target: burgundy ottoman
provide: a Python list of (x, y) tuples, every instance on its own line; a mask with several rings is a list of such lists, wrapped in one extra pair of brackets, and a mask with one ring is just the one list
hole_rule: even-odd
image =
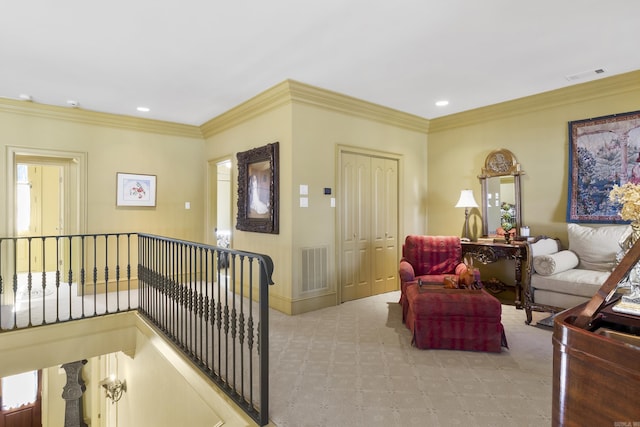
[(413, 337), (412, 342), (420, 349), (444, 349), (501, 352), (501, 346), (508, 347), (501, 319), (501, 304), (498, 299), (489, 294), (484, 290), (451, 289), (439, 288), (420, 289), (417, 284), (411, 284), (405, 288), (408, 305), (405, 322), (406, 326), (412, 331)]

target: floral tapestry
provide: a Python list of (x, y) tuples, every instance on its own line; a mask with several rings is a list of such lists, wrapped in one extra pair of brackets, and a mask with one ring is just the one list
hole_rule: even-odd
[(609, 198), (609, 194), (614, 185), (623, 185), (628, 182), (640, 184), (640, 111), (569, 122), (569, 192), (567, 214), (567, 222), (592, 223), (626, 223), (619, 215), (620, 206)]

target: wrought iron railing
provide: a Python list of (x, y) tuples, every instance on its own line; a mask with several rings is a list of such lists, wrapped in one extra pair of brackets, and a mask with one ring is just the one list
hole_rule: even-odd
[(268, 256), (140, 233), (107, 233), (98, 234), (0, 238), (0, 332), (53, 324), (137, 309), (252, 418), (260, 425), (268, 424), (269, 354), (268, 286), (271, 282), (273, 264)]
[(0, 237), (0, 295), (2, 302), (0, 306), (0, 332), (5, 331), (57, 323), (136, 309), (135, 277), (137, 237), (135, 233), (99, 234), (19, 237)]
[(140, 234), (139, 239), (139, 311), (143, 313), (231, 398), (262, 426), (268, 423), (269, 358), (268, 335), (268, 290), (274, 265), (269, 257), (252, 253), (225, 249), (155, 236)]

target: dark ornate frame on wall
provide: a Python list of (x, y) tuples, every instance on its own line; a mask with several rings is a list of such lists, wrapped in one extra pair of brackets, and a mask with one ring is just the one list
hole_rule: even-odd
[(238, 208), (236, 228), (244, 231), (279, 234), (279, 142), (270, 144), (237, 154), (238, 166)]

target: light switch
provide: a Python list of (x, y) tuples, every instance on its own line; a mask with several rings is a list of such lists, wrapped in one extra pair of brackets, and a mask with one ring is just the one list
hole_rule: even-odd
[(306, 197), (300, 197), (300, 207), (306, 208), (307, 206), (308, 208), (308, 198)]
[(185, 209), (188, 210), (190, 209), (190, 202), (185, 202)]
[(308, 195), (308, 185), (300, 185), (299, 195)]
[(330, 201), (330, 206), (333, 208), (335, 208), (336, 204), (336, 202), (335, 204), (336, 199), (332, 197)]

